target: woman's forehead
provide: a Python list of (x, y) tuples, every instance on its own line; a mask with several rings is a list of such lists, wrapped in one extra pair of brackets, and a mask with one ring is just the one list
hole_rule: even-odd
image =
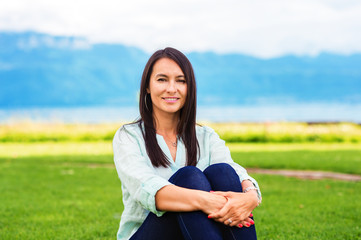
[(184, 74), (182, 70), (178, 64), (173, 60), (168, 58), (162, 58), (158, 60), (157, 60), (154, 65), (153, 68), (152, 75), (169, 75), (180, 76), (184, 76)]

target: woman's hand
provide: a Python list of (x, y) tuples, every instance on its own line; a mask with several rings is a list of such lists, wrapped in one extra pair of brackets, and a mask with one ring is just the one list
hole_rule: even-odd
[(222, 195), (220, 194), (215, 194), (206, 192), (202, 192), (204, 201), (202, 202), (200, 207), (202, 211), (208, 215), (209, 215), (212, 213), (219, 212), (225, 205), (228, 201), (228, 199)]
[(236, 226), (240, 227), (244, 226), (248, 227), (254, 223), (250, 216), (253, 209), (257, 207), (258, 203), (257, 191), (250, 191), (246, 193), (230, 192), (222, 192), (218, 191), (212, 193), (215, 195), (222, 196), (228, 199), (226, 203), (223, 208), (216, 212), (209, 214), (208, 217), (229, 226)]

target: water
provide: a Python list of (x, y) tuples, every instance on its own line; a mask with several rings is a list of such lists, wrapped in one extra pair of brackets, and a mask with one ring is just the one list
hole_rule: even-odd
[[(361, 123), (361, 104), (295, 104), (291, 105), (249, 106), (230, 106), (220, 107), (198, 106), (197, 121), (224, 122), (255, 122), (278, 121), (295, 121), (318, 122), (328, 122), (341, 121)], [(139, 115), (137, 107), (75, 107), (71, 108), (38, 108), (16, 109), (0, 109), (0, 124), (26, 121), (41, 122), (83, 123), (99, 123), (132, 121), (138, 118)]]

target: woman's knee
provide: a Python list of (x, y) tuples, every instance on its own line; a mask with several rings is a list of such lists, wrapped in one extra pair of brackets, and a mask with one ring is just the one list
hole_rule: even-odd
[(218, 176), (227, 175), (236, 175), (238, 176), (233, 167), (226, 163), (216, 163), (218, 164), (213, 164), (208, 167), (204, 170), (204, 174), (208, 177), (208, 176), (211, 177), (214, 175)]
[(201, 170), (196, 167), (192, 166), (187, 166), (178, 170), (169, 180), (172, 183), (178, 186), (187, 188), (191, 189), (195, 189), (208, 191), (212, 190), (209, 182), (204, 174)]
[(226, 191), (242, 191), (241, 183), (238, 175), (234, 169), (233, 168), (233, 167), (226, 163), (217, 163), (219, 164), (214, 164), (208, 167), (204, 170), (204, 173), (207, 178), (211, 184), (211, 185), (213, 189), (211, 190)]

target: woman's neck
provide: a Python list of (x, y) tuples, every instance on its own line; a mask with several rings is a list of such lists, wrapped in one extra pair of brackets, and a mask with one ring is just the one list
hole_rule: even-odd
[(174, 114), (166, 116), (154, 115), (156, 131), (158, 134), (168, 136), (176, 136), (177, 134), (177, 130), (179, 119), (179, 114)]

